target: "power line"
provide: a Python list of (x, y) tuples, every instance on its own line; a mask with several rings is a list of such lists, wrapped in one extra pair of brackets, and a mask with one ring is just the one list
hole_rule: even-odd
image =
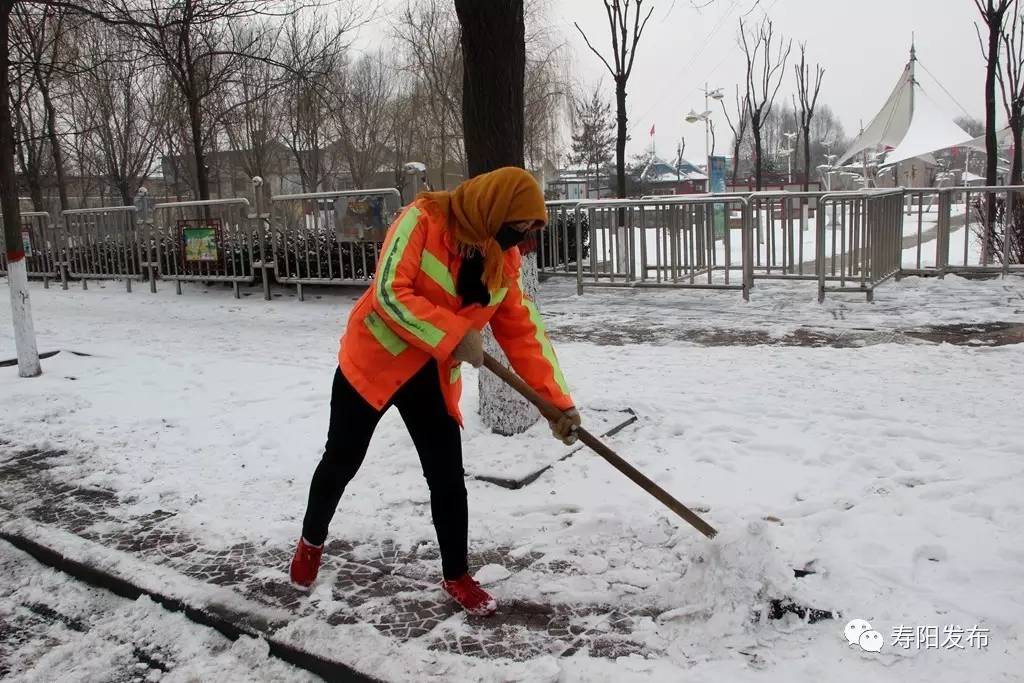
[[(676, 79), (680, 78), (686, 71), (703, 53), (710, 43), (714, 36), (731, 16), (739, 4), (738, 0), (734, 0), (728, 11), (724, 14), (706, 37), (700, 48), (692, 55), (690, 59), (675, 76)], [(639, 116), (628, 130), (631, 132), (641, 125), (649, 114), (663, 103), (669, 91), (666, 91), (660, 98)], [(761, 4), (761, 0), (755, 0), (748, 10), (741, 15), (744, 17), (748, 16)], [(725, 57), (712, 69), (709, 75), (718, 70), (731, 55), (727, 53)], [(770, 6), (763, 10), (766, 16), (778, 4), (779, 0), (773, 0)]]
[(925, 71), (939, 87), (961, 110), (964, 114), (970, 118), (974, 117), (945, 87), (928, 69), (918, 57), (917, 61)]

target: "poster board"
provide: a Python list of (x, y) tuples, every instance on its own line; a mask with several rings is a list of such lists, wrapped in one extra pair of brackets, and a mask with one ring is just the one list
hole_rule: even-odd
[(216, 262), (220, 260), (220, 250), (222, 242), (222, 223), (220, 219), (180, 219), (177, 223), (182, 242), (182, 259), (185, 264)]
[(335, 225), (338, 241), (383, 242), (389, 222), (389, 213), (385, 198), (380, 195), (367, 195), (365, 196), (339, 196), (334, 203)]

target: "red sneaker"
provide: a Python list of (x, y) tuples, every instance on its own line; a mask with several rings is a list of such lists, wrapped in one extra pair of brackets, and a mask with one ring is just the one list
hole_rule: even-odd
[(473, 577), (467, 573), (455, 580), (442, 580), (442, 586), (446, 592), (454, 598), (466, 611), (475, 616), (491, 616), (497, 611), (497, 602), (491, 595), (487, 593)]
[(300, 537), (290, 568), (290, 577), (293, 584), (302, 589), (308, 590), (317, 577), (324, 545), (315, 546), (308, 543), (304, 538)]

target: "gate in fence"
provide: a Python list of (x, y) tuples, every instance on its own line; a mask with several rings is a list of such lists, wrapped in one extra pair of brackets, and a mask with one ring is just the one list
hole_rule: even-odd
[(276, 281), (283, 284), (296, 284), (299, 299), (303, 300), (303, 285), (366, 285), (372, 281), (379, 251), (388, 227), (402, 206), (401, 194), (394, 188), (373, 189), (272, 196), (268, 240)]
[(124, 279), (128, 292), (132, 291), (132, 281), (144, 278), (142, 253), (136, 222), (136, 207), (132, 206), (68, 210), (61, 213), (64, 221), (63, 239), (61, 244), (62, 262), (65, 272), (62, 282), (66, 290), (68, 277), (81, 279), (83, 289), (88, 289), (88, 280), (113, 279)]
[[(44, 287), (49, 288), (49, 281), (60, 277), (57, 256), (58, 252), (54, 234), (49, 223), (49, 214), (45, 212), (21, 212), (22, 227), (20, 234), (25, 255), (26, 270), (29, 277), (43, 279)], [(0, 275), (6, 275), (8, 266), (2, 230), (0, 230), (0, 265)]]

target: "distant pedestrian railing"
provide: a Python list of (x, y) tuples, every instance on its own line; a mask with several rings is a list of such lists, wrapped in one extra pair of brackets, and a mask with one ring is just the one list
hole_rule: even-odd
[(64, 275), (62, 279), (65, 289), (69, 278), (79, 279), (84, 290), (90, 280), (124, 280), (127, 291), (131, 291), (133, 281), (144, 278), (141, 244), (137, 231), (136, 206), (117, 207), (68, 210), (62, 213), (64, 223), (60, 251)]
[[(577, 283), (580, 294), (586, 287), (631, 287), (725, 289), (740, 290), (747, 299), (752, 282), (748, 198), (736, 195), (681, 195), (635, 200), (590, 200), (578, 203), (574, 208), (578, 246), (589, 243), (589, 254), (586, 259), (578, 249), (577, 264)], [(735, 213), (740, 216), (737, 230), (733, 228), (731, 217)]]
[(538, 272), (550, 276), (576, 277), (576, 262), (579, 251), (585, 259), (589, 254), (589, 232), (584, 224), (581, 234), (583, 241), (579, 250), (576, 245), (577, 235), (576, 225), (577, 215), (574, 209), (580, 200), (556, 200), (546, 202), (548, 222), (544, 230), (538, 234), (536, 248)]
[[(863, 293), (870, 301), (881, 284), (904, 275), (1005, 274), (1024, 269), (1024, 186), (1002, 186), (814, 192), (775, 192), (661, 196), (622, 200), (568, 200), (547, 202), (548, 224), (537, 236), (536, 252), (540, 276), (575, 277), (578, 291), (612, 287), (735, 290), (745, 298), (765, 279), (816, 282), (820, 301), (830, 292)], [(173, 281), (179, 294), (184, 282), (229, 283), (238, 297), (242, 285), (262, 284), (265, 299), (271, 297), (270, 283), (294, 285), (302, 301), (304, 285), (366, 285), (372, 281), (384, 234), (402, 206), (397, 189), (372, 189), (273, 196), (265, 207), (242, 199), (153, 203), (141, 195), (135, 206), (65, 210), (55, 224), (46, 212), (23, 212), (21, 236), (29, 276), (68, 285), (69, 281), (122, 280), (129, 292), (133, 282), (149, 279), (151, 292), (160, 280)], [(6, 251), (0, 251), (0, 274), (6, 274)]]
[[(22, 227), (20, 231), (21, 246), (25, 254), (26, 270), (29, 277), (42, 279), (45, 287), (49, 288), (49, 281), (61, 277), (57, 259), (58, 250), (55, 241), (55, 235), (50, 223), (49, 213), (44, 212), (21, 212)], [(0, 230), (0, 268), (0, 275), (7, 275), (7, 248)]]
[(303, 299), (303, 285), (365, 285), (372, 281), (380, 248), (388, 227), (401, 208), (401, 193), (391, 188), (372, 189), (272, 196), (266, 233), (275, 280), (279, 283), (296, 285), (299, 299)]

